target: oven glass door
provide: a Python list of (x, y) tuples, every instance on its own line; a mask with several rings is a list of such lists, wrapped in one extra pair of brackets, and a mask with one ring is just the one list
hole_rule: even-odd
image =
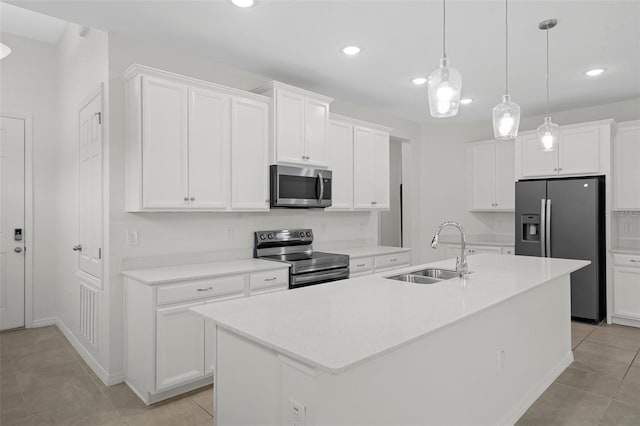
[(294, 288), (335, 281), (349, 278), (349, 268), (338, 268), (299, 275), (291, 275), (290, 280), (290, 289)]

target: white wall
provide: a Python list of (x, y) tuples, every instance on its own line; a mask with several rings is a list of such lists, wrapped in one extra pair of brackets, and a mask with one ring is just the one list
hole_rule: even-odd
[[(124, 37), (117, 34), (109, 34), (110, 106), (110, 168), (111, 228), (110, 232), (111, 320), (112, 371), (116, 371), (122, 362), (122, 342), (122, 293), (123, 281), (119, 273), (122, 260), (126, 258), (175, 254), (171, 260), (186, 261), (230, 257), (252, 257), (253, 231), (291, 227), (313, 228), (317, 247), (326, 247), (328, 243), (348, 244), (351, 240), (377, 244), (378, 232), (378, 214), (368, 212), (329, 212), (310, 210), (280, 210), (262, 213), (125, 213), (124, 98), (124, 88), (121, 74), (134, 62), (244, 90), (251, 90), (272, 78), (228, 67), (201, 57), (148, 42)], [(418, 141), (420, 128), (417, 124), (378, 113), (373, 110), (337, 101), (330, 108), (335, 112), (383, 125), (394, 127), (394, 133)], [(138, 231), (139, 245), (131, 247), (126, 244), (127, 231)], [(166, 256), (159, 259), (170, 261)], [(195, 253), (209, 253), (209, 256)]]
[[(79, 281), (76, 275), (78, 264), (77, 254), (71, 250), (72, 246), (78, 243), (78, 193), (79, 111), (82, 104), (100, 85), (108, 81), (107, 50), (107, 35), (103, 31), (91, 30), (85, 38), (78, 36), (78, 27), (74, 24), (68, 24), (58, 44), (57, 51), (57, 85), (59, 92), (58, 107), (55, 114), (59, 124), (59, 139), (56, 148), (57, 171), (55, 192), (56, 198), (56, 221), (50, 225), (55, 226), (57, 230), (55, 245), (49, 255), (54, 258), (57, 266), (55, 277), (57, 302), (57, 314), (63, 328), (68, 329), (82, 345), (84, 340), (79, 337), (78, 311), (79, 291)], [(99, 293), (99, 311), (98, 350), (85, 346), (88, 351), (104, 369), (108, 369), (109, 355), (108, 300), (109, 286)], [(108, 147), (108, 134), (103, 140), (106, 151)]]
[(57, 142), (55, 117), (57, 88), (56, 79), (56, 49), (53, 45), (8, 34), (2, 33), (1, 40), (12, 48), (12, 53), (0, 62), (0, 112), (32, 116), (32, 146), (34, 229), (25, 229), (35, 236), (32, 248), (34, 269), (33, 280), (33, 320), (37, 324), (54, 317), (56, 312), (55, 279), (56, 262), (52, 255), (57, 237), (57, 229), (53, 224), (57, 218), (55, 209), (56, 199), (55, 175), (57, 166), (56, 151)]
[[(489, 114), (486, 121), (464, 125), (444, 121), (436, 124), (426, 124), (422, 126), (422, 142), (420, 162), (420, 195), (419, 199), (420, 235), (414, 246), (414, 251), (420, 252), (418, 261), (423, 262), (440, 259), (444, 256), (444, 249), (434, 250), (427, 247), (437, 226), (445, 220), (456, 220), (463, 224), (468, 234), (481, 234), (490, 233), (513, 234), (515, 225), (513, 213), (468, 213), (467, 194), (466, 144), (470, 142), (493, 139), (493, 131)], [(552, 118), (555, 123), (562, 125), (612, 118), (619, 122), (640, 119), (640, 98), (620, 102), (552, 113)], [(522, 118), (519, 131), (535, 130), (543, 121), (543, 116)], [(445, 231), (454, 234), (455, 230)]]

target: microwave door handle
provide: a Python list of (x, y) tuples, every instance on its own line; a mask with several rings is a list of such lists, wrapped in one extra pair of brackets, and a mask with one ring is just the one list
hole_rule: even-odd
[(318, 173), (318, 179), (317, 177), (319, 184), (319, 191), (318, 202), (321, 202), (324, 196), (324, 186), (323, 177), (321, 173)]

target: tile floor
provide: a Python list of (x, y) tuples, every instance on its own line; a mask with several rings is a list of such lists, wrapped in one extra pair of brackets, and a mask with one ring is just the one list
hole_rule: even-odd
[[(0, 425), (5, 426), (140, 426), (203, 426), (212, 424), (212, 388), (206, 388), (147, 407), (123, 384), (106, 387), (81, 359), (55, 326), (0, 333)], [(575, 361), (530, 408), (519, 421), (517, 425), (640, 426), (640, 329), (618, 326), (599, 325), (595, 326), (574, 322), (571, 327)]]

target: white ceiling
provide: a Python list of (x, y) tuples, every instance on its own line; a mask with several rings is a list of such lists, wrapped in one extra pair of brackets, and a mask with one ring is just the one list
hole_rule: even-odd
[(66, 21), (43, 14), (30, 11), (30, 10), (4, 3), (0, 3), (0, 31), (36, 40), (55, 45), (57, 44), (64, 29), (67, 23)]
[[(11, 3), (87, 26), (142, 38), (152, 38), (161, 43), (182, 48), (230, 65), (351, 102), (370, 106), (420, 123), (438, 120), (428, 117), (425, 86), (416, 87), (409, 81), (416, 76), (425, 76), (437, 67), (441, 55), (442, 1), (365, 1), (259, 0), (257, 5), (248, 9), (237, 8), (227, 0), (191, 1), (118, 1), (100, 0), (68, 1), (49, 0), (45, 1), (15, 1)], [(539, 22), (548, 18), (558, 18), (559, 25), (550, 32), (551, 112), (640, 97), (640, 0), (578, 1), (510, 0), (510, 90), (513, 100), (521, 105), (523, 116), (540, 115), (545, 111), (545, 33), (537, 28)], [(447, 53), (452, 66), (462, 71), (463, 96), (474, 98), (474, 103), (462, 107), (459, 116), (448, 120), (463, 122), (490, 119), (491, 108), (499, 102), (504, 90), (504, 2), (491, 0), (460, 1), (450, 0), (447, 4)], [(348, 44), (358, 44), (363, 50), (357, 57), (346, 57), (339, 50)], [(597, 78), (586, 78), (583, 72), (594, 67), (606, 67), (608, 72)]]

